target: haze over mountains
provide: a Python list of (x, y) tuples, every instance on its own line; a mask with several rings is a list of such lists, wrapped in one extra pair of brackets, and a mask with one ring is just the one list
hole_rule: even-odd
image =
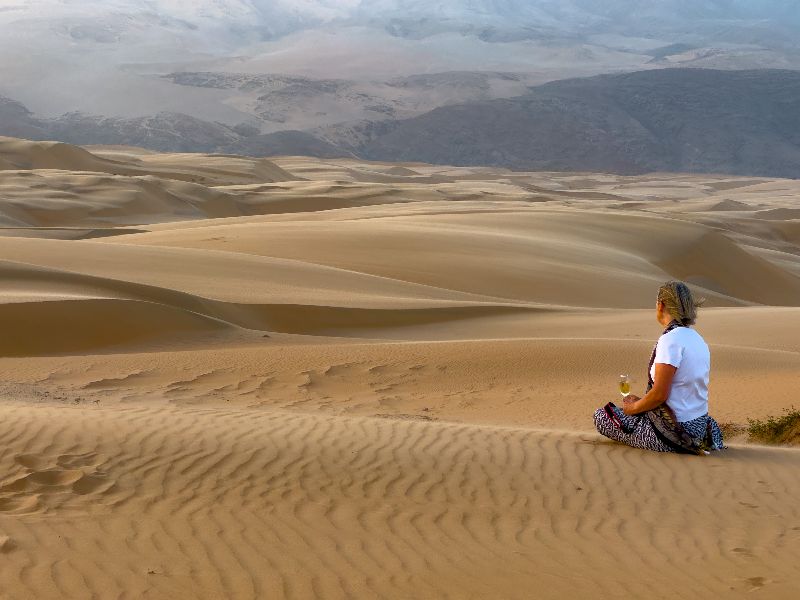
[[(748, 1), (620, 0), (453, 0), (433, 3), (414, 0), (147, 0), (87, 1), (21, 0), (0, 5), (0, 134), (54, 138), (75, 143), (134, 144), (160, 150), (249, 153), (375, 156), (467, 164), (487, 159), (483, 139), (468, 157), (446, 127), (425, 152), (395, 151), (392, 146), (421, 122), (433, 127), (457, 114), (432, 110), (474, 102), (494, 114), (506, 106), (520, 110), (531, 86), (573, 77), (675, 67), (699, 67), (729, 70), (775, 68), (794, 70), (800, 65), (800, 7), (787, 0)], [(599, 161), (571, 154), (571, 147), (545, 157), (519, 158), (534, 149), (525, 147), (513, 151), (499, 150), (488, 157), (490, 163), (513, 167), (596, 168)], [(657, 157), (647, 156), (624, 172), (653, 166), (683, 168), (686, 159)], [(595, 112), (607, 114), (609, 107), (588, 97), (581, 100)], [(693, 162), (691, 168), (726, 168), (730, 161), (708, 159), (706, 167)], [(702, 93), (689, 77), (679, 85), (687, 94)], [(769, 173), (757, 168), (734, 172), (794, 175), (783, 167)], [(753, 120), (748, 111), (761, 109), (742, 101), (743, 120)], [(705, 121), (715, 116), (694, 112), (689, 119)], [(526, 112), (526, 122), (542, 118)], [(537, 144), (551, 147), (545, 135)]]
[(198, 151), (261, 155), (292, 154), (325, 157), (355, 156), (377, 160), (421, 161), (440, 164), (501, 166), (524, 170), (587, 170), (632, 174), (656, 171), (723, 173), (800, 178), (800, 71), (718, 71), (691, 69), (669, 69), (561, 81), (539, 86), (518, 97), (445, 106), (411, 119), (338, 125), (309, 132), (292, 131), (261, 134), (257, 128), (210, 123), (182, 114), (161, 114), (153, 117), (117, 119), (72, 114), (56, 119), (38, 119), (18, 103), (0, 98), (0, 123), (6, 123), (0, 133), (37, 139), (56, 139), (79, 144), (122, 144), (174, 151)]

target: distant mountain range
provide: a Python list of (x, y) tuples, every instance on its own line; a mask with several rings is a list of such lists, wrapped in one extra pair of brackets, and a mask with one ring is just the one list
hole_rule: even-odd
[(540, 86), (519, 97), (439, 108), (424, 115), (395, 123), (392, 128), (357, 147), (358, 154), (373, 159), (409, 160), (460, 165), (493, 165), (528, 170), (573, 170), (636, 173), (655, 171), (725, 173), (800, 178), (800, 71), (721, 71), (694, 69), (669, 69), (560, 81)]
[[(27, 23), (48, 22), (76, 41), (110, 42), (149, 39), (160, 29), (191, 40), (191, 31), (211, 36), (212, 43), (241, 46), (243, 42), (274, 39), (302, 30), (313, 29), (330, 24), (340, 27), (358, 26), (380, 28), (395, 36), (420, 39), (445, 32), (454, 32), (502, 41), (539, 38), (543, 34), (614, 33), (634, 37), (666, 33), (713, 36), (719, 41), (734, 41), (748, 29), (751, 42), (761, 36), (766, 29), (789, 31), (800, 22), (800, 10), (794, 0), (437, 0), (204, 0), (117, 0), (100, 4), (93, 0), (18, 0), (3, 9), (9, 15), (3, 20)], [(144, 32), (144, 25), (157, 31)]]
[(161, 151), (184, 152), (211, 152), (261, 156), (282, 154), (327, 157), (350, 156), (350, 153), (306, 132), (300, 131), (285, 131), (263, 134), (257, 129), (205, 121), (182, 113), (164, 112), (149, 117), (125, 118), (113, 118), (71, 113), (52, 119), (38, 118), (19, 102), (0, 96), (0, 135), (37, 140), (56, 140), (81, 145), (128, 145)]
[(525, 93), (531, 85), (538, 82), (535, 77), (511, 73), (489, 72), (451, 72), (392, 78), (384, 81), (360, 81), (334, 78), (322, 79), (274, 74), (268, 75), (210, 72), (173, 72), (161, 77), (183, 88), (212, 90), (253, 117), (248, 123), (263, 130), (308, 129), (358, 121), (393, 120), (416, 116), (441, 106), (472, 101), (516, 96)]
[[(600, 171), (629, 174), (657, 171), (714, 173), (800, 178), (800, 72), (784, 70), (727, 71), (696, 69), (668, 69), (558, 81), (534, 87), (519, 96), (444, 106), (409, 119), (364, 121), (305, 130), (288, 130), (263, 135), (258, 128), (204, 121), (181, 113), (162, 113), (152, 117), (125, 119), (69, 114), (53, 119), (38, 118), (17, 102), (0, 98), (0, 134), (35, 139), (54, 139), (77, 144), (125, 144), (167, 151), (195, 151), (257, 155), (300, 154), (324, 157), (351, 156), (386, 161), (418, 161), (447, 164), (500, 166), (514, 169)], [(235, 85), (251, 85), (250, 80), (236, 80)], [(229, 85), (226, 78), (213, 84)]]
[[(0, 6), (0, 94), (20, 101), (39, 114), (51, 117), (72, 111), (118, 118), (135, 118), (165, 112), (183, 112), (199, 119), (235, 125), (245, 122), (267, 133), (283, 129), (329, 126), (336, 114), (352, 121), (376, 119), (374, 110), (397, 109), (398, 113), (385, 112), (383, 119), (406, 118), (416, 107), (431, 111), (431, 92), (410, 88), (400, 97), (386, 85), (406, 77), (448, 72), (516, 73), (525, 81), (540, 83), (566, 78), (673, 66), (729, 69), (770, 68), (800, 69), (800, 4), (794, 0), (119, 0), (13, 0)], [(320, 96), (323, 107), (317, 111), (303, 84), (294, 83), (254, 96), (255, 88), (198, 86), (197, 74), (224, 78), (252, 77), (255, 87), (266, 78), (346, 82), (346, 87)], [(300, 101), (294, 111), (285, 111), (285, 95), (297, 92)], [(493, 98), (520, 94), (520, 90), (492, 89)], [(467, 94), (460, 101), (479, 99)]]

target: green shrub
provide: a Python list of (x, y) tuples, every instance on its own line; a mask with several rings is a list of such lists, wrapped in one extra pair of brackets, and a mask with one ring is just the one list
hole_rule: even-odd
[(776, 417), (769, 417), (764, 420), (755, 420), (749, 419), (747, 429), (750, 440), (757, 442), (769, 444), (800, 444), (800, 411), (793, 407), (785, 410), (783, 415)]

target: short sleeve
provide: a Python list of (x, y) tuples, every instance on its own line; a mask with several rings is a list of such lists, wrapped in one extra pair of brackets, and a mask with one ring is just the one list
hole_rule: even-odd
[(657, 345), (655, 363), (672, 365), (676, 368), (680, 367), (682, 360), (684, 351), (683, 347), (673, 336), (664, 335), (660, 339)]

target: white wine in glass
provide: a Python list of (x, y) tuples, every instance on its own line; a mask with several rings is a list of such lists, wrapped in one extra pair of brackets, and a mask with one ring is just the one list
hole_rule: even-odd
[(619, 388), (620, 394), (624, 397), (629, 395), (631, 388), (630, 381), (628, 375), (621, 375), (619, 381)]

